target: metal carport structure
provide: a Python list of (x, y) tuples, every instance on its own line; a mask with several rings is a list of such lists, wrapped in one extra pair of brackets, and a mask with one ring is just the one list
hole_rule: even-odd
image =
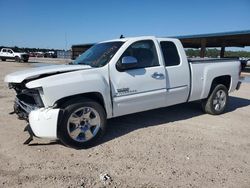
[(186, 48), (200, 48), (200, 57), (204, 57), (205, 55), (206, 47), (213, 47), (217, 48), (220, 47), (221, 49), (220, 55), (223, 59), (225, 51), (225, 47), (241, 47), (250, 46), (250, 30), (245, 30), (243, 31), (226, 32), (218, 33), (206, 34), (192, 35), (180, 36), (176, 36), (173, 38), (178, 38), (182, 43), (185, 49)]
[[(220, 33), (202, 34), (195, 35), (177, 36), (169, 37), (172, 38), (178, 38), (182, 43), (185, 49), (186, 48), (200, 48), (200, 57), (204, 57), (205, 56), (206, 48), (208, 47), (221, 48), (220, 57), (223, 58), (225, 53), (225, 48), (228, 47), (241, 47), (250, 46), (250, 30), (243, 30), (245, 31), (224, 32)], [(93, 43), (89, 44), (86, 44), (72, 45), (72, 59), (74, 59), (93, 45), (95, 44)]]

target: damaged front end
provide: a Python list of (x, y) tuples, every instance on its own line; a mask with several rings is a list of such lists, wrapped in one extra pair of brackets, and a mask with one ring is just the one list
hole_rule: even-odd
[(61, 109), (57, 108), (50, 100), (52, 96), (53, 99), (53, 93), (48, 94), (48, 85), (50, 85), (50, 79), (46, 79), (50, 76), (53, 82), (53, 76), (66, 73), (80, 70), (91, 69), (92, 67), (88, 65), (52, 65), (35, 68), (31, 68), (26, 70), (22, 70), (9, 74), (5, 76), (4, 80), (8, 85), (10, 89), (14, 89), (16, 92), (16, 96), (14, 102), (14, 111), (10, 114), (17, 114), (19, 119), (26, 120), (28, 124), (24, 131), (30, 132), (30, 138), (24, 144), (29, 144), (33, 137), (34, 136), (42, 138), (46, 138), (57, 139), (57, 129), (58, 123), (61, 118), (60, 113)]
[(20, 83), (9, 83), (9, 89), (14, 89), (16, 92), (16, 96), (14, 101), (14, 105), (13, 107), (14, 111), (9, 114), (17, 114), (19, 120), (26, 120), (28, 123), (24, 130), (25, 132), (26, 130), (29, 134), (29, 138), (24, 142), (24, 144), (28, 144), (33, 140), (33, 136), (35, 136), (35, 134), (33, 132), (29, 122), (29, 114), (33, 111), (40, 108), (44, 107), (44, 105), (40, 96), (40, 92), (42, 92), (42, 88), (30, 89), (26, 88), (24, 82)]
[(43, 95), (43, 91), (42, 87), (29, 89), (25, 86), (25, 82), (21, 83), (10, 83), (9, 86), (10, 89), (14, 89), (16, 92), (16, 97), (14, 103), (14, 111), (13, 113), (17, 114), (18, 118), (22, 120), (26, 120), (28, 124), (24, 130), (28, 132), (30, 136), (23, 144), (29, 144), (33, 140), (33, 136), (37, 137), (46, 138), (50, 138), (57, 139), (57, 124), (59, 116), (60, 109), (52, 107), (46, 107), (45, 109), (41, 96), (42, 93)]
[(14, 89), (16, 92), (16, 97), (14, 103), (14, 109), (13, 113), (16, 113), (19, 119), (28, 121), (28, 118), (31, 111), (44, 107), (44, 105), (40, 96), (40, 92), (42, 92), (42, 88), (40, 88), (30, 89), (26, 88), (24, 83), (9, 83), (9, 87), (10, 89)]

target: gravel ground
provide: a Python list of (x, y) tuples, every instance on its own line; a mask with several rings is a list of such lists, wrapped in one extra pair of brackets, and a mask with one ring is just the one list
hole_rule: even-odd
[[(243, 83), (241, 89), (231, 94), (229, 105), (225, 114), (218, 116), (203, 114), (198, 103), (184, 104), (121, 117), (109, 120), (107, 133), (97, 146), (83, 150), (77, 150), (65, 147), (60, 142), (35, 138), (30, 146), (22, 145), (28, 136), (23, 130), (26, 124), (24, 121), (17, 120), (16, 116), (7, 114), (12, 111), (14, 95), (13, 90), (8, 90), (6, 85), (3, 81), (5, 75), (11, 72), (29, 67), (39, 66), (50, 61), (54, 63), (64, 63), (66, 60), (32, 58), (30, 63), (0, 62), (0, 137), (0, 187), (91, 187), (250, 187), (250, 83)], [(41, 63), (33, 63), (38, 61)]]

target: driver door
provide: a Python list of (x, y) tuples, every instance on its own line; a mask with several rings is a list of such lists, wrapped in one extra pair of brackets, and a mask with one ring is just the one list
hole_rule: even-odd
[[(138, 112), (156, 108), (164, 106), (166, 103), (166, 96), (165, 67), (159, 63), (159, 59), (157, 53), (155, 43), (153, 40), (144, 40), (142, 41), (138, 41), (133, 43), (125, 50), (123, 54), (117, 62), (116, 67), (112, 67), (110, 72), (111, 80), (111, 84), (113, 103), (113, 115), (118, 116)], [(119, 70), (117, 63), (118, 64), (121, 63), (123, 57), (129, 57), (127, 56), (133, 57), (137, 59), (137, 63), (136, 67), (125, 70)]]
[(12, 58), (14, 58), (14, 54), (12, 50), (7, 50), (7, 54), (6, 52), (7, 56), (7, 57)]

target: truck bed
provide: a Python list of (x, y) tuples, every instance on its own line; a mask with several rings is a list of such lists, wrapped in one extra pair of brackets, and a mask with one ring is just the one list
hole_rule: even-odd
[(195, 58), (197, 59), (188, 59), (190, 68), (191, 80), (191, 90), (189, 98), (188, 102), (189, 101), (194, 101), (198, 99), (203, 99), (207, 97), (208, 96), (213, 79), (214, 78), (221, 76), (229, 76), (231, 77), (231, 81), (230, 85), (229, 92), (235, 90), (239, 76), (240, 68), (240, 62), (238, 59), (234, 59), (224, 58), (223, 59), (217, 58), (205, 59), (207, 58), (199, 59)]

